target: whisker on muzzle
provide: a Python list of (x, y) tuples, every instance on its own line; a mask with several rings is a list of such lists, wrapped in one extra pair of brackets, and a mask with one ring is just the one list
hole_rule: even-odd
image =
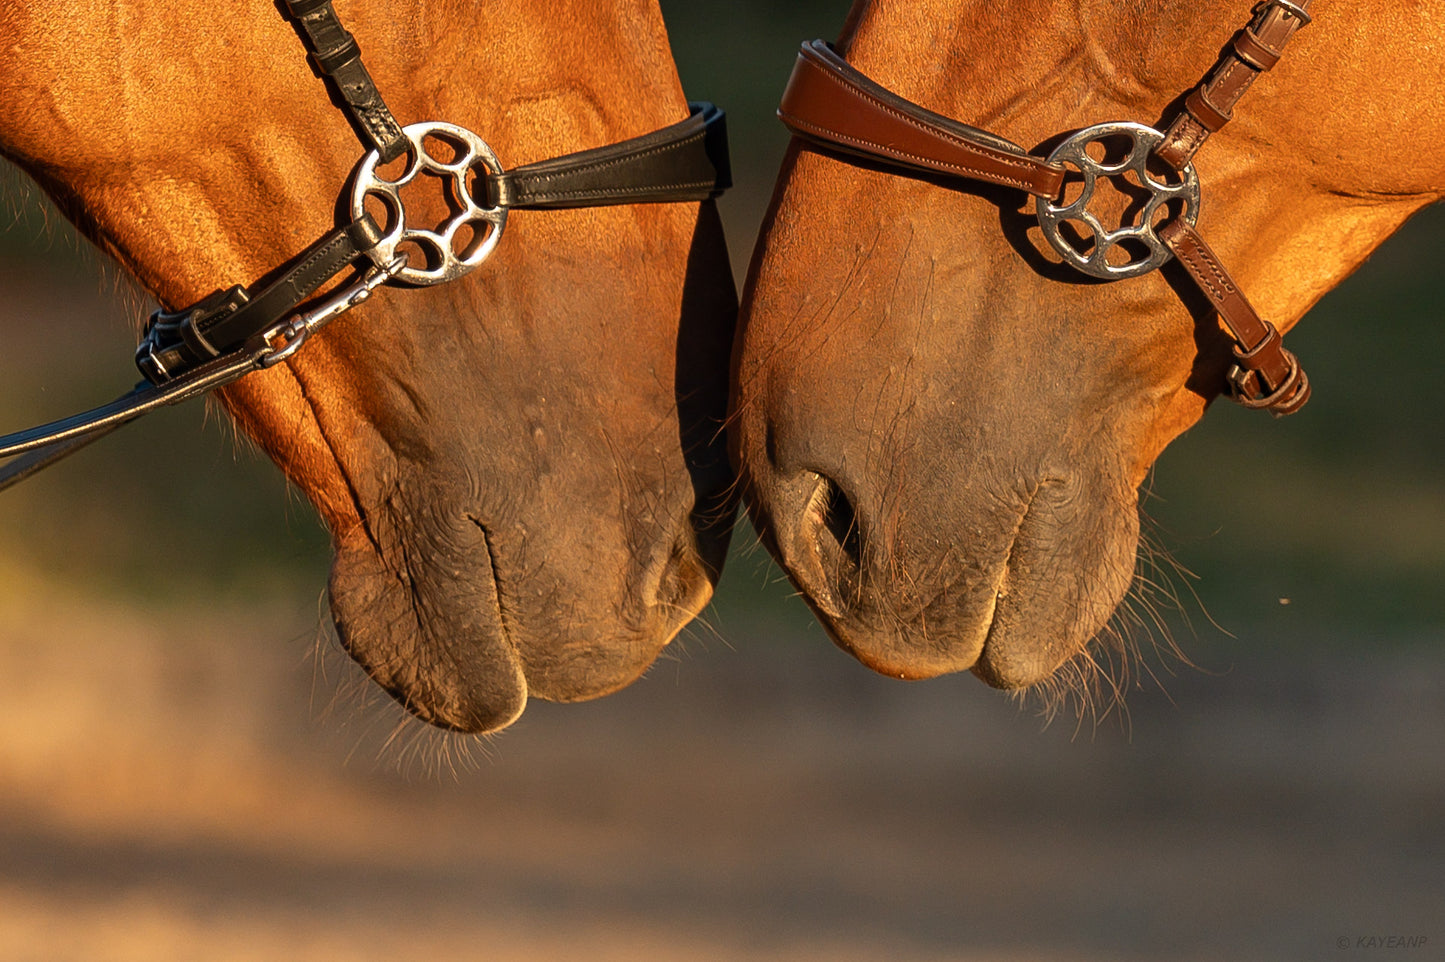
[(1150, 531), (1141, 531), (1134, 575), (1129, 589), (1103, 630), (1082, 650), (1058, 668), (1052, 675), (1027, 689), (1010, 694), (1021, 704), (1037, 703), (1036, 712), (1047, 727), (1060, 715), (1073, 712), (1080, 728), (1087, 717), (1095, 729), (1112, 715), (1117, 717), (1125, 731), (1131, 726), (1125, 697), (1130, 690), (1144, 689), (1146, 679), (1169, 697), (1161, 672), (1173, 675), (1175, 664), (1199, 670), (1180, 645), (1173, 624), (1178, 621), (1191, 636), (1195, 634), (1188, 603), (1191, 599), (1211, 625), (1218, 627), (1192, 586), (1198, 577), (1177, 561)]
[(377, 686), (366, 673), (342, 648), (326, 609), (324, 592), (312, 652), (312, 678), (311, 711), (313, 724), (336, 733), (349, 742), (345, 764), (370, 756), (374, 769), (388, 771), (407, 780), (458, 781), (467, 773), (478, 771), (490, 756), (490, 735), (471, 734), (441, 729), (422, 721)]

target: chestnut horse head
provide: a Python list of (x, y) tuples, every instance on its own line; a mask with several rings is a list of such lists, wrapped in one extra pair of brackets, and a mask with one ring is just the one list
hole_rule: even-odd
[[(1132, 583), (1138, 536), (1137, 489), (1165, 445), (1198, 420), (1223, 386), (1232, 346), (1177, 262), (1138, 278), (1099, 284), (1071, 270), (1041, 237), (1034, 201), (1021, 191), (935, 176), (900, 176), (898, 169), (796, 141), (785, 164), (745, 291), (735, 368), (734, 442), (752, 516), (784, 567), (840, 645), (879, 671), (910, 678), (968, 669), (993, 686), (1018, 689), (1047, 679), (1103, 631)], [(1198, 226), (1263, 315), (1285, 331), (1415, 211), (1445, 192), (1445, 45), (1421, 43), (1421, 30), (1445, 16), (1445, 4), (1368, 8), (1318, 0), (1314, 19), (1195, 157), (1202, 193)], [(953, 120), (987, 129), (1045, 157), (1064, 134), (1109, 121), (1167, 122), (1252, 15), (1248, 0), (1189, 0), (984, 3), (980, 0), (857, 0), (837, 49), (854, 68), (891, 92)], [(1220, 483), (1245, 485), (1244, 466), (1220, 465)]]
[[(731, 517), (731, 473), (717, 439), (726, 403), (726, 370), (736, 302), (719, 223), (711, 204), (680, 203), (515, 213), (485, 266), (456, 284), (381, 293), (318, 335), (288, 363), (248, 376), (223, 392), (223, 405), (314, 502), (334, 537), (330, 601), (342, 642), (374, 679), (421, 719), (460, 731), (492, 731), (517, 718), (529, 694), (563, 701), (599, 696), (631, 682), (709, 598), (723, 559)], [(166, 306), (189, 305), (216, 288), (257, 279), (332, 228), (341, 192), (361, 154), (354, 134), (308, 66), (296, 33), (268, 0), (222, 0), (198, 11), (153, 0), (19, 2), (0, 9), (0, 150), (30, 173), (72, 218)], [(656, 0), (517, 0), (503, 9), (431, 0), (403, 6), (335, 0), (393, 114), (403, 123), (440, 119), (480, 133), (508, 167), (632, 138), (689, 116)]]

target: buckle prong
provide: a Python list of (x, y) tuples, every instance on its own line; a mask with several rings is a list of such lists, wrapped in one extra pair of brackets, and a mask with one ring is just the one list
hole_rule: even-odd
[(1312, 23), (1312, 18), (1301, 5), (1291, 0), (1265, 0), (1260, 8), (1278, 7), (1284, 10), (1301, 21), (1301, 26), (1306, 26)]

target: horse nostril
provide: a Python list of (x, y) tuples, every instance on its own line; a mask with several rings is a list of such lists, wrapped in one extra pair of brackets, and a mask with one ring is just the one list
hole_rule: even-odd
[(704, 563), (694, 548), (690, 537), (679, 537), (661, 559), (655, 571), (652, 589), (645, 594), (650, 607), (664, 609), (671, 613), (685, 613), (690, 618), (704, 607), (711, 593), (712, 580)]
[(820, 491), (823, 516), (823, 526), (819, 533), (825, 532), (831, 536), (842, 556), (855, 570), (862, 565), (862, 537), (859, 521), (852, 501), (836, 483), (822, 476)]
[(830, 478), (815, 473), (816, 483), (803, 514), (801, 533), (809, 541), (829, 589), (828, 593), (840, 605), (845, 605), (857, 592), (865, 542), (864, 530), (854, 502), (837, 482)]

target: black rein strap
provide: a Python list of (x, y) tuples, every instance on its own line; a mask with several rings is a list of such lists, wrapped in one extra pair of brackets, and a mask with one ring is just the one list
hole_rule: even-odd
[[(219, 290), (181, 311), (156, 311), (148, 323), (135, 360), (146, 380), (113, 402), (67, 418), (0, 437), (0, 459), (14, 459), (0, 468), (0, 491), (151, 410), (193, 398), (290, 357), (316, 329), (367, 298), (375, 288), (395, 278), (406, 268), (404, 255), (389, 261), (378, 253), (387, 240), (369, 214), (360, 213), (251, 286)], [(714, 198), (731, 185), (724, 112), (709, 103), (695, 103), (687, 119), (634, 139), (488, 174), (475, 201), (500, 218), (513, 209), (557, 209), (640, 203), (696, 202)], [(281, 0), (277, 8), (290, 20), (308, 50), (308, 58), (368, 150), (385, 162), (417, 148), (389, 111), (362, 62), (359, 46), (337, 17), (330, 0)], [(313, 301), (319, 289), (348, 271), (351, 279)]]

